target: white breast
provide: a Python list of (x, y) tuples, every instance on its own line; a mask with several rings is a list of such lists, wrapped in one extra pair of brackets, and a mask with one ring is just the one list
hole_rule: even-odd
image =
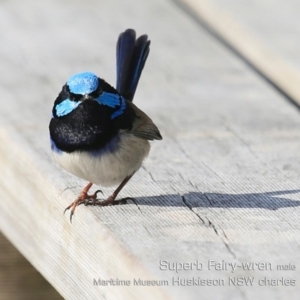
[(120, 134), (119, 147), (111, 153), (107, 152), (102, 153), (99, 155), (92, 155), (86, 152), (79, 152), (67, 153), (63, 152), (59, 153), (53, 151), (55, 157), (59, 164), (67, 171), (79, 177), (95, 184), (98, 184), (106, 187), (120, 184), (126, 177), (132, 174), (140, 168), (144, 158), (148, 155), (150, 148), (150, 143), (146, 140), (134, 136), (125, 132)]

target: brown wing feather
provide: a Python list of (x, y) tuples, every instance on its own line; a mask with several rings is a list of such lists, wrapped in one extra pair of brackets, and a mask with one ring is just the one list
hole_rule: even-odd
[(136, 116), (136, 118), (133, 124), (133, 127), (131, 131), (132, 134), (140, 138), (148, 140), (162, 140), (162, 137), (157, 127), (149, 117), (142, 111), (131, 102), (127, 100), (127, 104), (131, 106), (135, 112)]

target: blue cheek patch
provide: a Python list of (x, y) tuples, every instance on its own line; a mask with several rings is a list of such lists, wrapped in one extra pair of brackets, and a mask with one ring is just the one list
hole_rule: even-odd
[(55, 109), (56, 111), (56, 115), (59, 117), (69, 114), (71, 112), (81, 104), (81, 101), (76, 102), (68, 99), (65, 100), (60, 103), (61, 104), (56, 105)]
[(79, 95), (89, 94), (93, 92), (97, 89), (99, 84), (99, 80), (97, 76), (94, 74), (90, 72), (82, 72), (84, 73), (79, 73), (72, 76), (68, 79), (67, 84), (68, 85), (71, 92), (75, 94), (81, 94)]
[(111, 115), (111, 119), (113, 119), (118, 116), (122, 114), (124, 111), (126, 107), (125, 99), (122, 97), (121, 98), (121, 105), (120, 109), (116, 111)]
[(111, 119), (113, 119), (118, 116), (122, 114), (126, 108), (126, 104), (125, 99), (121, 96), (117, 94), (107, 93), (108, 92), (103, 92), (96, 100), (99, 104), (108, 106), (112, 108), (117, 108), (115, 107), (120, 106), (120, 108), (111, 115)]
[(115, 108), (115, 107), (120, 105), (120, 95), (116, 94), (109, 93), (105, 92), (104, 92), (95, 100), (100, 104), (105, 105), (110, 107)]

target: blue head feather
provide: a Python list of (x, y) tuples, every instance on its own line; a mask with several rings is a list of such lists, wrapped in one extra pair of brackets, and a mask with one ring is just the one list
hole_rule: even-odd
[(66, 99), (63, 101), (55, 107), (56, 113), (57, 116), (60, 117), (68, 114), (76, 108), (82, 101), (77, 101), (79, 102), (72, 101), (68, 99)]
[(120, 105), (121, 96), (119, 94), (115, 94), (106, 92), (102, 92), (102, 93), (96, 100), (99, 104), (106, 105), (110, 107), (115, 108), (115, 107)]
[(103, 92), (96, 100), (99, 104), (108, 106), (112, 108), (117, 108), (115, 107), (120, 106), (120, 108), (111, 115), (111, 119), (113, 119), (118, 116), (122, 114), (126, 108), (126, 103), (124, 98), (118, 94)]
[(121, 100), (122, 99), (121, 101), (121, 105), (120, 109), (116, 111), (111, 115), (111, 119), (113, 119), (118, 116), (122, 114), (123, 114), (123, 113), (126, 108), (126, 103), (124, 98), (122, 96)]
[(93, 92), (98, 88), (99, 82), (98, 77), (94, 74), (90, 72), (82, 72), (84, 73), (79, 73), (72, 76), (68, 79), (67, 84), (68, 85), (71, 92), (75, 94), (79, 94), (83, 95), (88, 94)]

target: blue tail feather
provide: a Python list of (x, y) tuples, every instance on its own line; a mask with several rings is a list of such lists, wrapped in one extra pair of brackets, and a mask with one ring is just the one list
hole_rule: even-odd
[(121, 33), (118, 39), (117, 46), (117, 82), (116, 87), (119, 93), (123, 96), (128, 100), (132, 101), (143, 69), (150, 50), (150, 42), (147, 35), (143, 35), (136, 39), (136, 35), (134, 29), (127, 29), (125, 32)]

